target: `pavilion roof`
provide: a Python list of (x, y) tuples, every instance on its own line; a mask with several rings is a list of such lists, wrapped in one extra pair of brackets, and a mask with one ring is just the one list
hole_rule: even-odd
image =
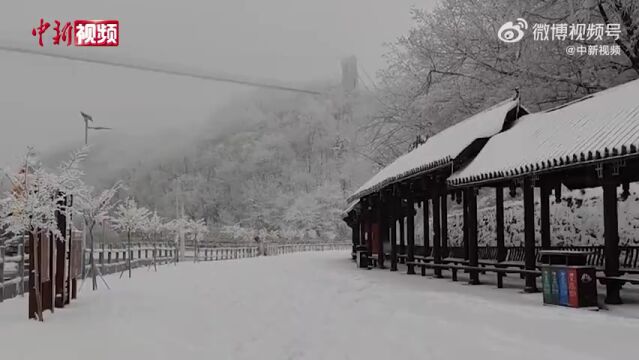
[(468, 164), (447, 179), (449, 185), (456, 186), (495, 181), (548, 171), (600, 161), (631, 156), (638, 156), (639, 138), (639, 79), (602, 91), (550, 110), (526, 115), (518, 119), (511, 128), (491, 138), (476, 157)]
[(430, 137), (427, 141), (411, 151), (401, 156), (377, 173), (348, 198), (350, 202), (382, 189), (386, 186), (418, 174), (433, 171), (444, 166), (452, 166), (454, 160), (467, 148), (478, 139), (487, 139), (502, 131), (505, 127), (508, 113), (513, 110), (519, 109), (519, 97), (504, 101), (494, 106), (453, 125)]
[(353, 210), (357, 210), (356, 209), (359, 205), (359, 199), (358, 199), (351, 201), (348, 205), (343, 211), (342, 214), (342, 218), (346, 218), (349, 217), (349, 213)]

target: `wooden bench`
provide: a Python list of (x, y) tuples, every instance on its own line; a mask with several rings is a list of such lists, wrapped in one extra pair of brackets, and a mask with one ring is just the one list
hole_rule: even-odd
[(639, 285), (639, 277), (617, 276), (597, 276), (597, 278), (600, 282), (602, 284), (606, 284), (606, 282), (611, 281), (617, 282), (622, 285), (629, 283), (635, 285)]
[[(627, 274), (639, 274), (639, 247), (620, 247), (620, 272)], [(602, 265), (603, 267), (603, 260)]]

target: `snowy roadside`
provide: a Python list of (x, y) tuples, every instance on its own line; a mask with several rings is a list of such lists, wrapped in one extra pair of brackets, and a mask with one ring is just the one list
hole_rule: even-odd
[[(86, 359), (89, 353), (96, 359), (129, 358), (148, 359), (361, 359), (366, 357), (374, 359), (402, 358), (409, 359), (459, 359), (463, 358), (520, 359), (558, 358), (567, 359), (606, 359), (636, 355), (636, 335), (639, 331), (639, 319), (623, 316), (622, 312), (639, 311), (638, 306), (619, 307), (612, 311), (593, 312), (541, 305), (541, 294), (524, 294), (513, 288), (495, 289), (493, 285), (473, 286), (379, 270), (358, 270), (348, 258), (347, 252), (293, 254), (284, 256), (158, 267), (158, 273), (137, 268), (132, 279), (106, 276), (113, 289), (93, 293), (85, 286), (78, 301), (52, 315), (45, 313), (45, 324), (26, 320), (26, 299), (18, 298), (7, 301), (0, 306), (0, 349), (3, 358), (16, 359)], [(29, 346), (29, 336), (35, 336), (38, 346)]]

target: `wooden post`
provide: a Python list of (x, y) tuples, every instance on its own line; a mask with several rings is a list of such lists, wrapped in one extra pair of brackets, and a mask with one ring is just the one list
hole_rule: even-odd
[[(525, 178), (522, 185), (524, 208), (524, 254), (525, 270), (536, 270), (535, 238), (534, 209), (534, 187), (533, 180), (529, 178)], [(536, 284), (536, 276), (529, 274), (525, 274), (525, 286), (524, 291), (529, 293), (538, 291)]]
[(385, 269), (384, 261), (385, 259), (385, 253), (384, 244), (388, 239), (388, 221), (386, 217), (387, 211), (386, 207), (387, 203), (383, 197), (382, 193), (380, 191), (380, 197), (376, 204), (377, 209), (376, 209), (378, 228), (379, 233), (378, 235), (379, 239), (378, 240), (379, 244), (378, 251), (378, 267), (381, 269)]
[(392, 197), (390, 200), (390, 207), (391, 211), (387, 214), (389, 219), (388, 220), (390, 223), (390, 237), (391, 249), (390, 258), (391, 264), (390, 271), (398, 271), (397, 264), (397, 217), (398, 207), (399, 203), (398, 198)]
[(441, 247), (440, 251), (441, 257), (448, 257), (448, 214), (447, 207), (448, 197), (445, 189), (442, 189), (441, 193), (440, 203), (441, 207), (440, 222), (440, 228), (441, 226), (440, 235)]
[(357, 247), (359, 244), (359, 224), (357, 220), (355, 215), (352, 215), (350, 222), (350, 226), (352, 230), (352, 257), (354, 261), (356, 259), (356, 255)]
[(423, 200), (423, 212), (424, 244), (424, 256), (430, 256), (430, 240), (429, 217), (429, 199), (426, 195)]
[(0, 303), (4, 301), (4, 274), (5, 254), (5, 250), (4, 246), (0, 246)]
[(469, 206), (468, 191), (464, 190), (462, 193), (463, 199), (463, 222), (462, 226), (463, 236), (463, 241), (464, 259), (467, 260), (469, 259), (469, 242), (468, 235), (469, 231), (468, 227), (469, 219)]
[[(605, 180), (603, 187), (604, 223), (604, 242), (605, 264), (604, 272), (606, 276), (619, 276), (619, 250), (618, 219), (617, 196), (617, 185), (611, 180)], [(610, 304), (621, 304), (620, 291), (621, 286), (618, 282), (610, 281), (606, 281), (606, 292), (605, 303)]]
[(499, 185), (496, 189), (496, 232), (497, 254), (497, 261), (501, 262), (506, 260), (506, 252), (504, 234), (504, 200), (503, 187)]
[(368, 257), (372, 257), (373, 244), (372, 241), (373, 241), (372, 236), (372, 208), (367, 202), (366, 217), (366, 232), (367, 244), (366, 242), (367, 247)]
[[(399, 247), (398, 249), (400, 254), (404, 255), (406, 254), (405, 237), (406, 239), (405, 232), (405, 216), (403, 207), (401, 205), (401, 199), (400, 201), (400, 207), (398, 208), (399, 218), (399, 223), (398, 221), (400, 232), (400, 238)], [(400, 263), (405, 263), (405, 258), (403, 257), (401, 258), (400, 259)]]
[[(414, 221), (415, 217), (414, 200), (413, 195), (411, 190), (409, 190), (408, 200), (407, 217), (407, 262), (414, 262), (415, 239), (414, 235), (415, 233), (415, 226)], [(410, 264), (407, 267), (407, 274), (415, 274), (414, 265)]]
[[(468, 232), (469, 265), (470, 267), (478, 267), (478, 237), (477, 211), (476, 188), (471, 188), (466, 191), (468, 199), (468, 224), (467, 228)], [(471, 269), (470, 274), (469, 284), (476, 285), (480, 283), (479, 278), (479, 272)]]
[[(432, 197), (433, 223), (433, 249), (432, 253), (433, 257), (433, 262), (436, 264), (441, 264), (441, 258), (442, 260), (441, 251), (441, 213), (440, 215), (441, 208), (441, 204), (440, 206), (441, 199), (437, 190), (438, 189), (433, 189), (431, 199)], [(434, 277), (441, 278), (442, 276), (441, 268), (434, 268)]]
[(550, 220), (550, 213), (549, 204), (551, 189), (547, 181), (541, 181), (540, 186), (540, 222), (541, 244), (542, 249), (550, 249), (551, 245)]

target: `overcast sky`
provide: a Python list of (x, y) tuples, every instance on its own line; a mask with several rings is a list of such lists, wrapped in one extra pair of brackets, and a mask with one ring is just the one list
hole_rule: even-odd
[[(131, 58), (205, 69), (212, 72), (234, 74), (293, 83), (332, 79), (338, 82), (340, 74), (340, 58), (352, 54), (357, 56), (361, 66), (370, 74), (383, 67), (384, 42), (392, 41), (407, 31), (411, 23), (409, 11), (412, 5), (424, 8), (430, 7), (433, 0), (211, 0), (149, 1), (112, 0), (98, 1), (72, 0), (5, 1), (0, 12), (0, 42), (20, 45), (37, 49), (37, 40), (31, 34), (31, 29), (43, 18), (51, 23), (56, 19), (64, 22), (79, 19), (116, 19), (120, 21), (121, 47), (105, 49), (65, 47), (55, 47), (45, 40), (45, 47), (64, 53), (85, 52), (107, 58)], [(99, 123), (129, 134), (150, 133), (152, 128), (184, 127), (211, 119), (215, 108), (230, 98), (251, 90), (242, 87), (136, 71), (0, 51), (0, 165), (20, 154), (28, 143), (44, 151), (61, 144), (82, 144), (83, 126), (79, 111), (89, 112)]]

